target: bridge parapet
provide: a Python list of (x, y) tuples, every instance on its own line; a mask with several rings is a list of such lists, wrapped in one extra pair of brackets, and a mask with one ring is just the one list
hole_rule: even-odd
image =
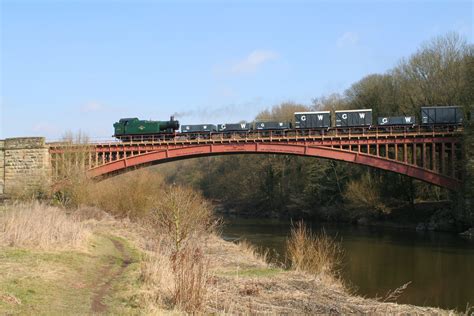
[(0, 141), (0, 194), (10, 195), (27, 193), (41, 186), (45, 186), (50, 182), (51, 176), (51, 165), (50, 161), (49, 148), (45, 143), (45, 138), (41, 137), (29, 137), (25, 138), (10, 138)]

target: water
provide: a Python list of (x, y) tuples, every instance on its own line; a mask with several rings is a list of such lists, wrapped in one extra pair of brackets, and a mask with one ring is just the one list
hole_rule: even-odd
[[(367, 297), (384, 297), (389, 290), (393, 290), (410, 281), (412, 282), (396, 302), (400, 303), (437, 307), (465, 311), (467, 304), (474, 305), (474, 240), (462, 238), (455, 234), (441, 233), (426, 233), (377, 227), (364, 227), (341, 224), (323, 224), (311, 223), (314, 232), (324, 229), (328, 235), (337, 237), (341, 241), (345, 254), (342, 276), (360, 295)], [(290, 229), (290, 223), (286, 221), (265, 219), (227, 219), (223, 231), (224, 237), (230, 239), (245, 239), (259, 247), (268, 248), (280, 258), (284, 258), (284, 245)]]

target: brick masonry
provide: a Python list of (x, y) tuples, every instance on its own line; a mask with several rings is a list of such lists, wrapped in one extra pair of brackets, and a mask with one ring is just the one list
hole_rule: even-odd
[(41, 137), (33, 138), (11, 138), (0, 141), (0, 174), (2, 179), (0, 181), (0, 194), (10, 195), (26, 193), (41, 187), (46, 187), (51, 180), (51, 167), (49, 149), (45, 143), (45, 139)]

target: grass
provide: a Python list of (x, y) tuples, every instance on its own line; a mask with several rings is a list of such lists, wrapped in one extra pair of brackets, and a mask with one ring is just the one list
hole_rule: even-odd
[(0, 214), (0, 245), (8, 246), (38, 248), (40, 249), (75, 248), (80, 247), (90, 235), (90, 231), (85, 225), (69, 216), (61, 209), (36, 202), (32, 202), (25, 204), (15, 204), (6, 208), (6, 210)]
[(0, 314), (56, 314), (67, 313), (72, 310), (82, 313), (88, 312), (90, 293), (85, 286), (98, 276), (94, 274), (92, 267), (97, 265), (97, 259), (86, 254), (65, 252), (48, 253), (33, 251), (23, 251), (19, 254), (17, 250), (3, 250), (3, 255), (0, 260), (0, 267), (2, 274), (0, 281), (0, 292), (4, 295), (8, 295), (18, 299), (19, 304), (12, 304), (0, 299)]
[[(95, 313), (94, 301), (98, 301), (97, 305), (111, 306), (110, 310), (120, 314), (133, 312), (136, 308), (129, 292), (119, 291), (128, 287), (135, 287), (131, 292), (136, 292), (140, 285), (135, 281), (139, 268), (140, 252), (124, 239), (109, 233), (108, 229), (100, 228), (105, 224), (97, 222), (95, 226), (78, 221), (74, 215), (68, 215), (62, 210), (36, 203), (9, 206), (1, 214), (0, 224), (3, 228), (0, 248), (0, 314), (38, 314), (47, 315), (88, 314)], [(71, 230), (80, 232), (87, 231), (87, 238), (77, 239), (75, 234), (71, 234)], [(115, 287), (113, 291), (108, 291), (109, 287)], [(121, 283), (116, 288), (116, 283)]]
[(240, 270), (240, 269), (229, 271), (218, 272), (218, 275), (226, 276), (247, 277), (272, 277), (285, 271), (283, 269), (275, 268), (251, 268), (245, 269), (245, 268)]
[[(101, 284), (108, 281), (107, 277), (113, 275), (122, 268), (124, 260), (123, 253), (117, 250), (113, 243), (114, 237), (99, 235), (94, 235), (89, 246), (88, 252), (74, 251), (53, 251), (47, 252), (35, 250), (2, 249), (2, 254), (0, 258), (0, 268), (2, 272), (0, 279), (0, 314), (44, 314), (53, 315), (92, 314), (91, 302)], [(138, 286), (129, 281), (136, 278), (132, 275), (137, 274), (139, 258), (135, 250), (130, 249), (125, 252), (131, 257), (126, 260), (132, 262), (118, 280), (113, 280), (113, 295), (104, 297), (103, 301), (112, 307), (111, 311), (122, 312), (132, 312), (136, 307), (129, 300), (128, 294), (118, 291), (125, 286)], [(15, 297), (18, 303), (14, 303), (1, 297)]]

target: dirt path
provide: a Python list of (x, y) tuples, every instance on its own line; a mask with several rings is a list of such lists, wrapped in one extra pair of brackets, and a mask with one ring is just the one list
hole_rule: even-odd
[(127, 267), (131, 262), (131, 257), (123, 243), (119, 240), (110, 238), (110, 240), (113, 244), (115, 248), (120, 254), (120, 259), (123, 261), (118, 270), (113, 271), (117, 263), (113, 262), (117, 258), (111, 258), (112, 262), (102, 268), (100, 275), (101, 276), (97, 283), (101, 284), (92, 296), (91, 311), (92, 314), (104, 314), (107, 310), (107, 306), (104, 302), (104, 298), (110, 293), (111, 286), (114, 280), (120, 277), (124, 272)]

